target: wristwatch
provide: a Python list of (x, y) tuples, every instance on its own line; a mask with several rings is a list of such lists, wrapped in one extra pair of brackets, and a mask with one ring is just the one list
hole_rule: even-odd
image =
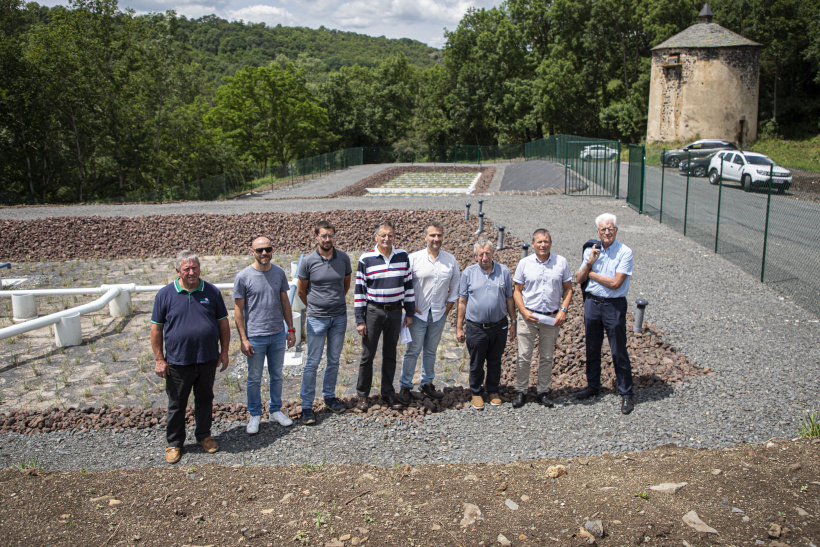
[(566, 313), (568, 312), (568, 308), (566, 307), (561, 307), (560, 306), (559, 311), (562, 311)]

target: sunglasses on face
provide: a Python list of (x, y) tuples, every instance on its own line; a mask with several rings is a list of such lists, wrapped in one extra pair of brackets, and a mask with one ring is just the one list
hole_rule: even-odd
[(263, 248), (258, 248), (252, 250), (257, 253), (271, 253), (273, 249), (272, 247), (261, 247)]

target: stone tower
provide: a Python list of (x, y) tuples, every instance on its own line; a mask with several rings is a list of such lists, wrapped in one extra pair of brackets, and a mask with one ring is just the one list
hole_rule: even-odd
[(698, 138), (712, 138), (729, 140), (743, 146), (757, 137), (760, 45), (712, 22), (712, 13), (707, 2), (699, 16), (699, 22), (653, 48), (647, 134), (647, 142), (689, 141)]

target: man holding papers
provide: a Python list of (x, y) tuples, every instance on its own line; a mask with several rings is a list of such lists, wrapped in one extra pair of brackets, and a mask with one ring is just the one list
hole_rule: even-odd
[(539, 228), (534, 232), (532, 242), (535, 253), (520, 260), (513, 276), (514, 290), (513, 296), (518, 312), (518, 347), (516, 385), (516, 394), (512, 402), (513, 408), (520, 408), (525, 404), (529, 381), (531, 364), (536, 336), (539, 341), (539, 361), (536, 391), (537, 402), (547, 407), (554, 407), (549, 397), (555, 344), (561, 326), (565, 321), (572, 294), (571, 273), (566, 259), (551, 252), (551, 236), (545, 228)]

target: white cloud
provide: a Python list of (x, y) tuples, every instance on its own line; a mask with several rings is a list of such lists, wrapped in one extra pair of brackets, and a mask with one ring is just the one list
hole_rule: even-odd
[(285, 26), (299, 26), (303, 25), (294, 14), (284, 8), (277, 7), (263, 4), (258, 4), (234, 10), (227, 10), (226, 13), (227, 18), (233, 20), (242, 20), (248, 22), (263, 22), (270, 26), (275, 26), (278, 24)]

